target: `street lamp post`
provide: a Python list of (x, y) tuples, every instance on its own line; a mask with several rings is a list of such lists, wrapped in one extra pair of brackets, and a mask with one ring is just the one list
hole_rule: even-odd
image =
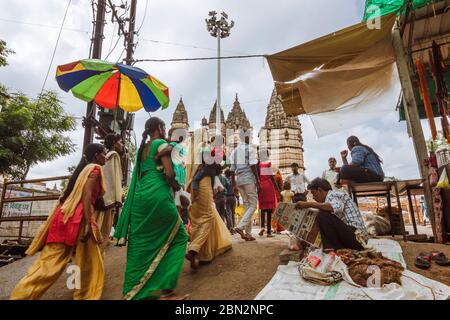
[(231, 28), (234, 26), (234, 21), (228, 22), (228, 15), (224, 12), (221, 13), (221, 18), (219, 19), (215, 16), (218, 14), (214, 11), (210, 11), (208, 15), (209, 15), (210, 19), (205, 19), (207, 25), (207, 29), (211, 36), (216, 37), (218, 45), (217, 62), (217, 93), (216, 116), (216, 133), (217, 135), (221, 134), (221, 124), (220, 91), (221, 66), (220, 55), (220, 42), (221, 38), (225, 38), (229, 36)]

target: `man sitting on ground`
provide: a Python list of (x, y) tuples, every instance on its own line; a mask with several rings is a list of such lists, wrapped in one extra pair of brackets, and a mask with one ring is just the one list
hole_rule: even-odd
[(316, 202), (299, 201), (295, 205), (297, 209), (315, 208), (320, 210), (317, 216), (316, 220), (319, 226), (324, 251), (330, 249), (334, 250), (345, 249), (363, 250), (368, 238), (368, 234), (360, 212), (357, 206), (347, 194), (343, 192), (333, 191), (330, 184), (326, 179), (316, 178), (307, 187), (311, 192)]

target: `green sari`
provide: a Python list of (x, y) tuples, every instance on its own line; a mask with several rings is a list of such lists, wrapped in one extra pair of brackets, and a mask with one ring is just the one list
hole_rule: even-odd
[(166, 181), (161, 164), (154, 161), (154, 155), (168, 145), (164, 139), (152, 140), (147, 157), (141, 161), (140, 177), (137, 176), (137, 165), (135, 165), (130, 186), (126, 200), (117, 225), (114, 237), (119, 245), (124, 245), (128, 239), (128, 247), (124, 286), (123, 291), (124, 299), (139, 299), (158, 298), (163, 290), (174, 290), (183, 264), (188, 238), (174, 202), (172, 190)]

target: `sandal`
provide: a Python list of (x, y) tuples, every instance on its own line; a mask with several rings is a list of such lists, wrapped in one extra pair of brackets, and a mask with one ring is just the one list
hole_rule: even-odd
[(198, 269), (199, 265), (200, 264), (196, 261), (195, 254), (188, 252), (185, 256), (186, 259), (190, 261), (190, 267), (195, 270)]
[(173, 293), (173, 294), (163, 295), (157, 299), (160, 300), (186, 300), (189, 296), (189, 294), (186, 294), (182, 296), (178, 296)]
[(245, 240), (248, 241), (254, 241), (257, 239), (255, 238), (254, 237), (250, 235), (246, 235)]
[(258, 232), (259, 236), (263, 236), (265, 231), (263, 230), (265, 229), (261, 229), (259, 233)]
[(431, 254), (421, 253), (416, 257), (414, 264), (417, 268), (423, 269), (427, 269), (431, 267), (431, 261), (430, 263), (431, 258)]
[(267, 233), (267, 238), (271, 238), (275, 237), (273, 234), (269, 233), (268, 235)]
[(435, 261), (436, 263), (437, 264), (441, 266), (449, 266), (450, 264), (450, 262), (444, 253), (438, 251), (435, 251), (431, 252), (431, 260)]
[(242, 230), (237, 227), (233, 230), (240, 235), (242, 239), (246, 240), (246, 236), (243, 231), (244, 230)]

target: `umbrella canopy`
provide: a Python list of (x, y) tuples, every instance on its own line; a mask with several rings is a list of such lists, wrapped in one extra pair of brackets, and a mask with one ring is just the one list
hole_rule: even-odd
[(169, 94), (168, 89), (165, 85), (155, 78), (139, 68), (119, 63), (112, 63), (96, 59), (85, 59), (62, 65), (57, 67), (56, 75), (56, 79), (60, 88), (67, 92), (71, 90), (74, 96), (80, 99), (88, 102), (93, 101), (98, 105), (104, 108), (113, 109), (118, 106), (128, 112), (135, 112), (142, 108), (149, 112), (153, 112), (162, 107), (163, 109), (167, 107), (169, 103)]

